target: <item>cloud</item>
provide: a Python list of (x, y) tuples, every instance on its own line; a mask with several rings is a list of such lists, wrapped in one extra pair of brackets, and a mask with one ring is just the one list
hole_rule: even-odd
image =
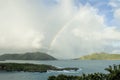
[(34, 49), (38, 49), (42, 47), (42, 43), (41, 43), (44, 39), (44, 35), (41, 30), (37, 31), (36, 26), (34, 26), (33, 14), (29, 12), (32, 12), (25, 7), (27, 7), (24, 1), (16, 0), (17, 1), (11, 0), (12, 1), (6, 0), (1, 0), (0, 3), (1, 8), (0, 11), (0, 18), (1, 16), (0, 20), (1, 24), (0, 25), (0, 49), (2, 52), (2, 49), (11, 50), (9, 49), (17, 50), (15, 49), (19, 50), (23, 50), (27, 49), (29, 50)]
[(119, 20), (120, 16), (119, 11), (120, 13), (120, 0), (110, 0), (110, 2), (108, 3), (113, 9), (113, 15), (115, 19)]
[(115, 10), (114, 15), (115, 19), (119, 21), (120, 19), (120, 8)]
[[(72, 6), (72, 0), (68, 0), (64, 1), (65, 0), (59, 0), (53, 5), (47, 5), (50, 3), (45, 2), (45, 4), (43, 0), (38, 1), (38, 0), (33, 1), (25, 0), (10, 0), (12, 1), (6, 0), (1, 0), (0, 3), (0, 23), (1, 21), (0, 28), (0, 37), (1, 35), (0, 42), (0, 52), (4, 52), (8, 51), (8, 52), (12, 50), (13, 52), (20, 51), (24, 51), (37, 50), (43, 48), (49, 47), (49, 45), (51, 41), (56, 34), (57, 30), (58, 32), (59, 30), (72, 16), (74, 11), (71, 10), (73, 10), (71, 4)], [(51, 3), (53, 3), (52, 0)]]
[(110, 0), (108, 4), (114, 8), (119, 8), (120, 6), (120, 0)]
[[(50, 54), (58, 58), (72, 58), (94, 52), (118, 52), (120, 47), (118, 44), (120, 40), (119, 35), (120, 37), (120, 34), (119, 29), (115, 26), (108, 26), (105, 22), (106, 17), (103, 16), (105, 15), (99, 15), (99, 10), (88, 3), (84, 4), (85, 5), (79, 4), (79, 6), (74, 3), (74, 0), (54, 0), (50, 1), (46, 0), (33, 0), (35, 1), (27, 0), (10, 0), (12, 1), (6, 0), (1, 0), (0, 3), (0, 23), (1, 21), (0, 28), (0, 52), (17, 52), (24, 51), (22, 52), (41, 50), (45, 48), (45, 51), (50, 48), (49, 54)], [(119, 20), (119, 10), (117, 6), (117, 10), (115, 7), (116, 12), (115, 10), (114, 17)], [(52, 42), (52, 46), (50, 45)]]
[(120, 17), (120, 13), (119, 15), (120, 9), (120, 0), (110, 0), (109, 4), (112, 8), (113, 16), (113, 20), (111, 22), (112, 25), (115, 25), (119, 30), (120, 23), (119, 25), (120, 21), (119, 23)]
[[(63, 54), (64, 56), (65, 57), (70, 58), (79, 56), (94, 52), (110, 52), (116, 50), (116, 48), (115, 44), (117, 44), (120, 40), (119, 35), (120, 37), (120, 32), (118, 31), (116, 27), (112, 26), (108, 26), (104, 23), (105, 17), (98, 14), (98, 9), (93, 8), (91, 5), (87, 4), (85, 6), (81, 6), (77, 14), (73, 19), (72, 22), (70, 21), (69, 25), (67, 25), (65, 29), (59, 34), (59, 38), (57, 39), (53, 49), (57, 50), (54, 52), (59, 53), (59, 55), (58, 57), (62, 58)], [(119, 46), (120, 48), (120, 45)], [(118, 46), (117, 47), (118, 49)]]

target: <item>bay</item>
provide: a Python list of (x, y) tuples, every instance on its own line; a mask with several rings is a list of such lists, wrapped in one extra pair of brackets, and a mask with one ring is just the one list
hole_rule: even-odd
[(43, 64), (52, 65), (58, 67), (75, 67), (79, 68), (79, 71), (58, 71), (60, 72), (52, 71), (48, 71), (47, 73), (31, 72), (0, 72), (0, 80), (47, 80), (49, 76), (62, 74), (71, 75), (81, 75), (83, 73), (91, 73), (98, 72), (107, 73), (104, 69), (110, 65), (117, 64), (115, 65), (120, 64), (120, 60), (63, 60), (47, 61), (29, 61), (25, 60), (27, 61), (21, 60), (8, 60), (6, 61), (0, 61), (1, 63), (5, 62), (3, 63), (30, 63), (39, 64)]

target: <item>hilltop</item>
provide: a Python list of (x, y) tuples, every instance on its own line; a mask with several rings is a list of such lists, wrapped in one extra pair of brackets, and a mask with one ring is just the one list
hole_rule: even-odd
[(78, 60), (120, 60), (120, 54), (115, 54), (101, 53), (91, 53), (93, 54), (83, 56), (79, 58), (75, 59)]
[(26, 52), (28, 53), (20, 54), (4, 54), (0, 56), (0, 60), (55, 60), (57, 59), (45, 53), (41, 52)]

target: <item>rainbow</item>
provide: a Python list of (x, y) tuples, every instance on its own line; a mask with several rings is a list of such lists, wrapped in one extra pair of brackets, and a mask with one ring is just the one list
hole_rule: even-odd
[(57, 33), (53, 38), (53, 40), (51, 41), (49, 49), (51, 50), (51, 49), (55, 43), (59, 36), (71, 23), (78, 18), (79, 15), (77, 15), (74, 17), (63, 26)]

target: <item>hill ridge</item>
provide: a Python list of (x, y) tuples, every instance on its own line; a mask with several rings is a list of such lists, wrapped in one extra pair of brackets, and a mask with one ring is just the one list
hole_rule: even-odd
[(82, 60), (120, 60), (120, 54), (116, 54), (102, 53), (91, 53), (93, 54), (86, 55), (76, 59), (79, 60), (79, 59)]
[(52, 56), (42, 52), (27, 52), (25, 53), (21, 53), (23, 54), (18, 53), (20, 54), (15, 53), (13, 54), (7, 54), (9, 53), (5, 54), (4, 54), (0, 56), (0, 60), (55, 60), (57, 59)]

